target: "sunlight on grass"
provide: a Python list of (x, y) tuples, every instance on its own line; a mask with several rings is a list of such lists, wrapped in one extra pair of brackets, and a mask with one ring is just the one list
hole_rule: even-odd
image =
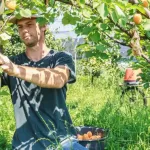
[[(112, 70), (110, 70), (102, 74), (99, 78), (95, 78), (93, 84), (91, 84), (91, 80), (90, 76), (77, 76), (77, 83), (68, 85), (67, 101), (66, 102), (74, 124), (75, 126), (79, 126), (83, 125), (96, 127), (105, 128), (109, 129), (109, 132), (107, 140), (107, 150), (148, 150), (150, 146), (150, 114), (149, 116), (150, 108), (148, 107), (144, 107), (143, 105), (139, 106), (135, 105), (135, 103), (130, 103), (128, 99), (123, 102), (122, 106), (120, 103), (121, 89), (118, 84), (123, 81), (121, 76)], [(11, 138), (12, 138), (15, 127), (14, 119), (13, 110), (10, 98), (10, 96), (1, 96), (0, 109), (0, 122), (1, 120), (0, 129), (0, 147), (3, 147), (8, 150), (10, 149)], [(148, 96), (149, 90), (144, 90)], [(148, 102), (149, 104), (149, 97)]]

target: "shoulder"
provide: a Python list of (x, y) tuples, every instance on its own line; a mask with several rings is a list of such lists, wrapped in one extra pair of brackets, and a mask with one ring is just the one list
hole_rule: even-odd
[(22, 53), (17, 55), (11, 56), (8, 58), (13, 62), (22, 62), (20, 61), (24, 60), (25, 56), (24, 53)]
[(53, 56), (50, 58), (53, 58), (53, 62), (55, 63), (55, 66), (62, 65), (67, 65), (65, 64), (70, 65), (68, 64), (73, 65), (74, 62), (71, 54), (65, 51), (53, 51), (55, 50), (49, 52), (52, 53), (49, 55)]
[(72, 54), (66, 51), (61, 51), (51, 50), (50, 53), (56, 57), (58, 58), (63, 57), (67, 57), (65, 58), (69, 57), (72, 58)]

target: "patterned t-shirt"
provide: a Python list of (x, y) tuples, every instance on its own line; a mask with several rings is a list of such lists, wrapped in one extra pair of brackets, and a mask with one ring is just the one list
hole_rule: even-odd
[[(12, 143), (13, 150), (44, 150), (49, 147), (49, 149), (56, 149), (56, 145), (62, 140), (66, 138), (66, 136), (71, 136), (76, 134), (75, 130), (72, 123), (68, 110), (66, 106), (66, 97), (67, 85), (59, 89), (46, 88), (42, 88), (36, 85), (15, 77), (9, 76), (5, 73), (2, 76), (2, 86), (6, 85), (9, 87), (12, 99), (12, 104), (13, 102), (16, 124), (16, 131), (15, 131)], [(26, 55), (25, 53), (20, 54), (16, 56), (11, 57), (10, 60), (16, 64), (33, 67), (42, 68), (53, 68), (60, 65), (64, 65), (68, 67), (70, 71), (70, 75), (68, 83), (72, 83), (76, 81), (74, 63), (72, 57), (69, 53), (65, 52), (57, 52), (51, 49), (47, 56), (36, 62), (31, 61)]]

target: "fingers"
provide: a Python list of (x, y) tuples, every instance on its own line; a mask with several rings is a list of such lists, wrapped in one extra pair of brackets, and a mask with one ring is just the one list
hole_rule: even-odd
[(3, 55), (3, 54), (0, 53), (0, 66), (4, 71), (8, 71), (9, 69), (9, 67), (10, 61), (8, 57)]
[(8, 70), (9, 68), (9, 66), (5, 65), (1, 65), (1, 68), (4, 70)]
[(13, 64), (7, 56), (3, 55), (0, 53), (0, 66), (3, 70), (5, 72), (9, 74), (10, 75), (14, 74), (13, 73), (13, 69), (14, 71), (13, 66), (14, 68)]
[(4, 64), (3, 57), (4, 57), (0, 52), (0, 65)]
[(2, 63), (4, 62), (0, 60), (0, 65), (4, 64)]
[(0, 65), (10, 63), (10, 61), (8, 57), (4, 55), (3, 56), (0, 52)]

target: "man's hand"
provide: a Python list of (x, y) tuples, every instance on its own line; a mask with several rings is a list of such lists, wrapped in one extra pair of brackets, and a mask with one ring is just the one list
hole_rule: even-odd
[(10, 59), (6, 56), (5, 56), (0, 53), (0, 66), (3, 70), (5, 72), (9, 75), (12, 76), (16, 74), (17, 72), (17, 65), (16, 65), (10, 61)]

